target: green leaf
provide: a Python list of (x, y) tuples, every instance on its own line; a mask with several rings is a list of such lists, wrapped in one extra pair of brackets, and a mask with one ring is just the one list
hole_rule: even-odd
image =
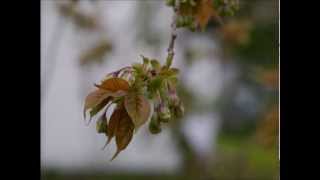
[(148, 85), (148, 91), (152, 94), (156, 93), (156, 92), (160, 87), (161, 89), (161, 87), (163, 83), (163, 78), (160, 76), (158, 76), (150, 80), (149, 84)]
[(171, 66), (173, 59), (173, 54), (168, 54), (166, 61), (166, 63), (165, 67), (168, 68)]
[(167, 80), (167, 81), (171, 86), (175, 87), (176, 86), (178, 82), (178, 78), (176, 77), (169, 77)]
[(137, 63), (134, 63), (133, 62), (132, 67), (136, 74), (143, 74), (143, 68), (141, 64)]
[(161, 75), (167, 78), (172, 77), (176, 77), (179, 73), (179, 69), (175, 68), (172, 68), (168, 69), (162, 69), (161, 73), (160, 71), (160, 75)]
[(154, 70), (156, 70), (157, 74), (160, 70), (161, 68), (161, 66), (159, 62), (157, 60), (153, 59), (149, 62), (151, 62), (151, 65)]
[(138, 94), (139, 93), (132, 92), (125, 96), (124, 102), (125, 108), (132, 120), (135, 126), (136, 130), (147, 121), (150, 115), (151, 110), (151, 106), (147, 99), (143, 96)]
[(139, 56), (141, 56), (143, 60), (143, 64), (146, 65), (148, 65), (150, 61), (148, 58), (142, 55)]
[(170, 71), (168, 72), (170, 76), (175, 76), (179, 74), (180, 70), (177, 68), (171, 68), (167, 71)]

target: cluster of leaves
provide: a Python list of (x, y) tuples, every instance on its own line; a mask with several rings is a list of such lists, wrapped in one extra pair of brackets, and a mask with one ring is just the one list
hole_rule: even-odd
[[(104, 133), (107, 137), (107, 141), (105, 146), (110, 143), (111, 139), (115, 137), (117, 148), (116, 152), (111, 160), (113, 160), (121, 151), (125, 149), (132, 139), (134, 133), (149, 120), (149, 129), (152, 134), (161, 133), (161, 124), (182, 116), (184, 112), (182, 103), (176, 93), (177, 77), (179, 70), (175, 68), (170, 68), (171, 61), (167, 59), (167, 63), (161, 66), (157, 60), (147, 58), (142, 55), (143, 63), (136, 63), (131, 66), (125, 67), (117, 71), (108, 74), (104, 80), (99, 84), (95, 84), (96, 90), (90, 93), (85, 99), (84, 112), (84, 118), (88, 112), (91, 115), (89, 121), (100, 112), (103, 112), (97, 121), (96, 127), (98, 133)], [(109, 108), (112, 103), (116, 105), (109, 119), (106, 115)]]
[(211, 18), (215, 19), (217, 22), (222, 23), (221, 16), (229, 15), (233, 15), (238, 8), (238, 0), (166, 0), (166, 4), (173, 7), (177, 9), (177, 15), (178, 15), (176, 24), (178, 28), (181, 27), (189, 28), (191, 31), (195, 31), (199, 26), (203, 30), (207, 25)]

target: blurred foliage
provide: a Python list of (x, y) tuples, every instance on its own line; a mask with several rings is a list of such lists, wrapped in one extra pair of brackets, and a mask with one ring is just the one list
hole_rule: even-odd
[[(208, 111), (212, 110), (220, 113), (222, 120), (222, 127), (219, 132), (217, 147), (214, 155), (215, 159), (210, 160), (213, 164), (210, 177), (216, 179), (278, 179), (279, 171), (279, 162), (277, 158), (278, 138), (278, 82), (278, 63), (279, 52), (278, 45), (278, 9), (277, 0), (266, 1), (256, 0), (250, 1), (240, 1), (240, 7), (233, 18), (223, 17), (223, 24), (216, 23), (215, 21), (209, 21), (207, 31), (201, 33), (211, 38), (213, 33), (213, 39), (219, 43), (221, 50), (221, 56), (223, 65), (227, 68), (231, 65), (237, 67), (238, 74), (231, 84), (226, 85), (220, 97), (210, 106)], [(189, 91), (187, 87), (181, 84), (182, 93), (181, 94), (186, 106), (186, 112), (197, 111), (195, 100), (195, 96)], [(184, 56), (189, 67), (198, 60), (196, 51), (191, 48), (186, 51)], [(195, 156), (195, 154), (191, 155), (185, 154), (188, 156)]]
[[(101, 34), (102, 37), (97, 43), (90, 47), (81, 54), (80, 55), (80, 65), (88, 65), (93, 62), (102, 63), (105, 57), (112, 49), (112, 43), (106, 37), (106, 33), (104, 29), (101, 25), (102, 22), (99, 21), (97, 14), (90, 14), (84, 11), (80, 8), (80, 4), (83, 1), (75, 0), (68, 0), (64, 1), (57, 1), (56, 3), (58, 12), (65, 20), (69, 21), (79, 30), (85, 30), (93, 32), (91, 33)], [(91, 5), (97, 5), (92, 8), (98, 8), (98, 1), (90, 0)], [(99, 10), (94, 10), (97, 11)]]
[[(235, 57), (239, 57), (238, 61), (246, 66), (254, 65), (266, 68), (273, 68), (277, 69), (278, 63), (279, 52), (278, 47), (279, 42), (278, 41), (279, 37), (278, 30), (278, 19), (277, 13), (278, 5), (277, 0), (272, 0), (267, 2), (255, 0), (251, 1), (253, 2), (243, 1), (242, 5), (239, 11), (239, 15), (231, 21), (238, 23), (233, 23), (234, 35), (238, 35), (238, 38), (245, 37), (244, 39), (248, 39), (247, 43), (239, 44), (232, 43), (232, 41), (224, 41), (223, 45), (228, 52)], [(262, 15), (257, 14), (262, 7), (266, 12), (261, 11)], [(246, 21), (241, 21), (241, 19), (246, 19)]]
[(78, 4), (81, 2), (77, 1), (71, 0), (69, 1), (58, 1), (57, 8), (58, 8), (58, 12), (64, 17), (70, 19), (74, 24), (75, 25), (81, 29), (87, 29), (89, 30), (96, 29), (98, 25), (97, 18), (91, 15), (87, 14), (80, 10)]
[(206, 27), (210, 20), (214, 20), (220, 24), (223, 24), (221, 17), (228, 16), (233, 16), (239, 8), (239, 4), (238, 0), (166, 0), (166, 4), (174, 8), (175, 12), (177, 12), (177, 27), (184, 27), (194, 31), (198, 28), (204, 31)]
[(279, 110), (277, 105), (276, 105), (272, 107), (264, 114), (264, 116), (261, 121), (258, 125), (256, 131), (255, 139), (257, 143), (267, 149), (271, 149), (277, 151), (278, 145), (279, 124), (278, 118), (279, 116)]
[(246, 45), (249, 41), (250, 40), (249, 37), (251, 26), (252, 26), (250, 21), (248, 20), (239, 19), (237, 20), (231, 20), (226, 23), (219, 29), (221, 34), (222, 42), (230, 44), (232, 46), (237, 46)]
[(106, 40), (102, 39), (94, 46), (83, 52), (80, 56), (80, 61), (81, 65), (84, 65), (93, 62), (102, 63), (103, 60), (106, 55), (112, 50), (112, 46), (110, 42)]
[(278, 179), (279, 175), (279, 164), (276, 151), (272, 150), (268, 150), (257, 144), (251, 141), (246, 137), (239, 137), (228, 135), (221, 135), (219, 139), (217, 144), (218, 146), (215, 160), (213, 164), (212, 176), (216, 179), (250, 179), (273, 180)]
[(257, 69), (256, 75), (255, 77), (257, 81), (267, 88), (268, 88), (272, 89), (277, 90), (279, 85), (279, 74), (278, 69)]
[(263, 66), (267, 68), (277, 68), (278, 62), (277, 60), (279, 56), (278, 47), (278, 34), (276, 29), (277, 25), (278, 24), (266, 24), (259, 26), (254, 26), (254, 27), (250, 36), (250, 42), (245, 46), (240, 47), (234, 49), (234, 53), (240, 57), (241, 62), (247, 65), (250, 64), (256, 65)]
[[(236, 84), (233, 84), (230, 91), (219, 99), (224, 103), (219, 108), (223, 116), (223, 127), (218, 138), (218, 146), (213, 168), (213, 176), (217, 179), (279, 179), (278, 142), (278, 68), (279, 61), (278, 42), (278, 22), (275, 14), (270, 13), (269, 19), (263, 19), (263, 21), (253, 17), (251, 13), (256, 11), (257, 5), (261, 5), (257, 0), (251, 4), (246, 4), (245, 8), (239, 11), (243, 17), (252, 17), (243, 22), (235, 20), (229, 22), (233, 22), (232, 26), (221, 28), (222, 38), (222, 45), (227, 57), (235, 59), (233, 63), (237, 64), (240, 70), (240, 74)], [(235, 111), (235, 100), (239, 91), (244, 87), (248, 88), (256, 101), (256, 106), (248, 106), (247, 102), (243, 102), (243, 104), (238, 106), (240, 111)], [(271, 5), (278, 2), (274, 1), (269, 3), (264, 3), (265, 7), (275, 7)], [(251, 111), (256, 109), (249, 117), (247, 113)], [(238, 121), (237, 126), (231, 126), (227, 124), (233, 124)]]
[[(225, 125), (230, 122), (230, 119), (237, 119), (238, 122), (243, 122), (242, 127), (239, 123), (237, 129), (246, 129), (252, 132), (257, 121), (260, 121), (260, 114), (277, 102), (278, 96), (278, 68), (279, 60), (278, 37), (277, 0), (268, 1), (268, 2), (256, 0), (249, 1), (240, 1), (240, 8), (235, 17), (231, 19), (225, 19), (225, 26), (217, 26), (211, 23), (211, 31), (215, 34), (221, 45), (223, 53), (223, 57), (228, 60), (223, 63), (235, 64), (238, 68), (240, 74), (233, 84), (227, 87), (225, 91), (218, 101), (219, 106), (218, 108), (222, 113)], [(243, 88), (247, 89), (258, 104), (255, 106), (249, 106), (248, 102), (244, 101), (242, 105), (240, 105), (236, 108), (236, 100)], [(232, 111), (233, 117), (229, 116)], [(238, 114), (236, 109), (240, 110)], [(251, 112), (251, 115), (247, 113), (245, 112)], [(264, 8), (263, 11), (259, 9)]]

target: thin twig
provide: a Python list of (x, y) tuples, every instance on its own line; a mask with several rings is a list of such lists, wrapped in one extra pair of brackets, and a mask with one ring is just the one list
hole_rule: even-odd
[(179, 3), (177, 3), (177, 4), (174, 8), (174, 12), (171, 25), (171, 36), (169, 46), (167, 50), (168, 54), (167, 59), (166, 65), (167, 63), (167, 67), (170, 67), (171, 64), (174, 56), (174, 47), (175, 41), (177, 37), (177, 28), (176, 24), (178, 13)]
[(168, 55), (171, 54), (175, 55), (174, 54), (174, 46), (175, 40), (177, 36), (176, 29), (176, 18), (177, 20), (176, 10), (173, 12), (175, 12), (173, 16), (173, 20), (171, 26), (171, 37), (168, 49), (167, 52), (168, 50)]

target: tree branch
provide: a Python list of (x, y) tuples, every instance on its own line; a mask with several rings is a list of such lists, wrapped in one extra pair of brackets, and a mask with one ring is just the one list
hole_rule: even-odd
[(176, 33), (177, 28), (176, 24), (178, 13), (177, 15), (178, 11), (179, 3), (177, 3), (177, 4), (174, 8), (174, 12), (171, 25), (171, 36), (169, 46), (167, 50), (168, 54), (166, 61), (166, 66), (169, 68), (171, 66), (174, 55), (174, 47), (175, 41), (177, 37), (177, 31)]

